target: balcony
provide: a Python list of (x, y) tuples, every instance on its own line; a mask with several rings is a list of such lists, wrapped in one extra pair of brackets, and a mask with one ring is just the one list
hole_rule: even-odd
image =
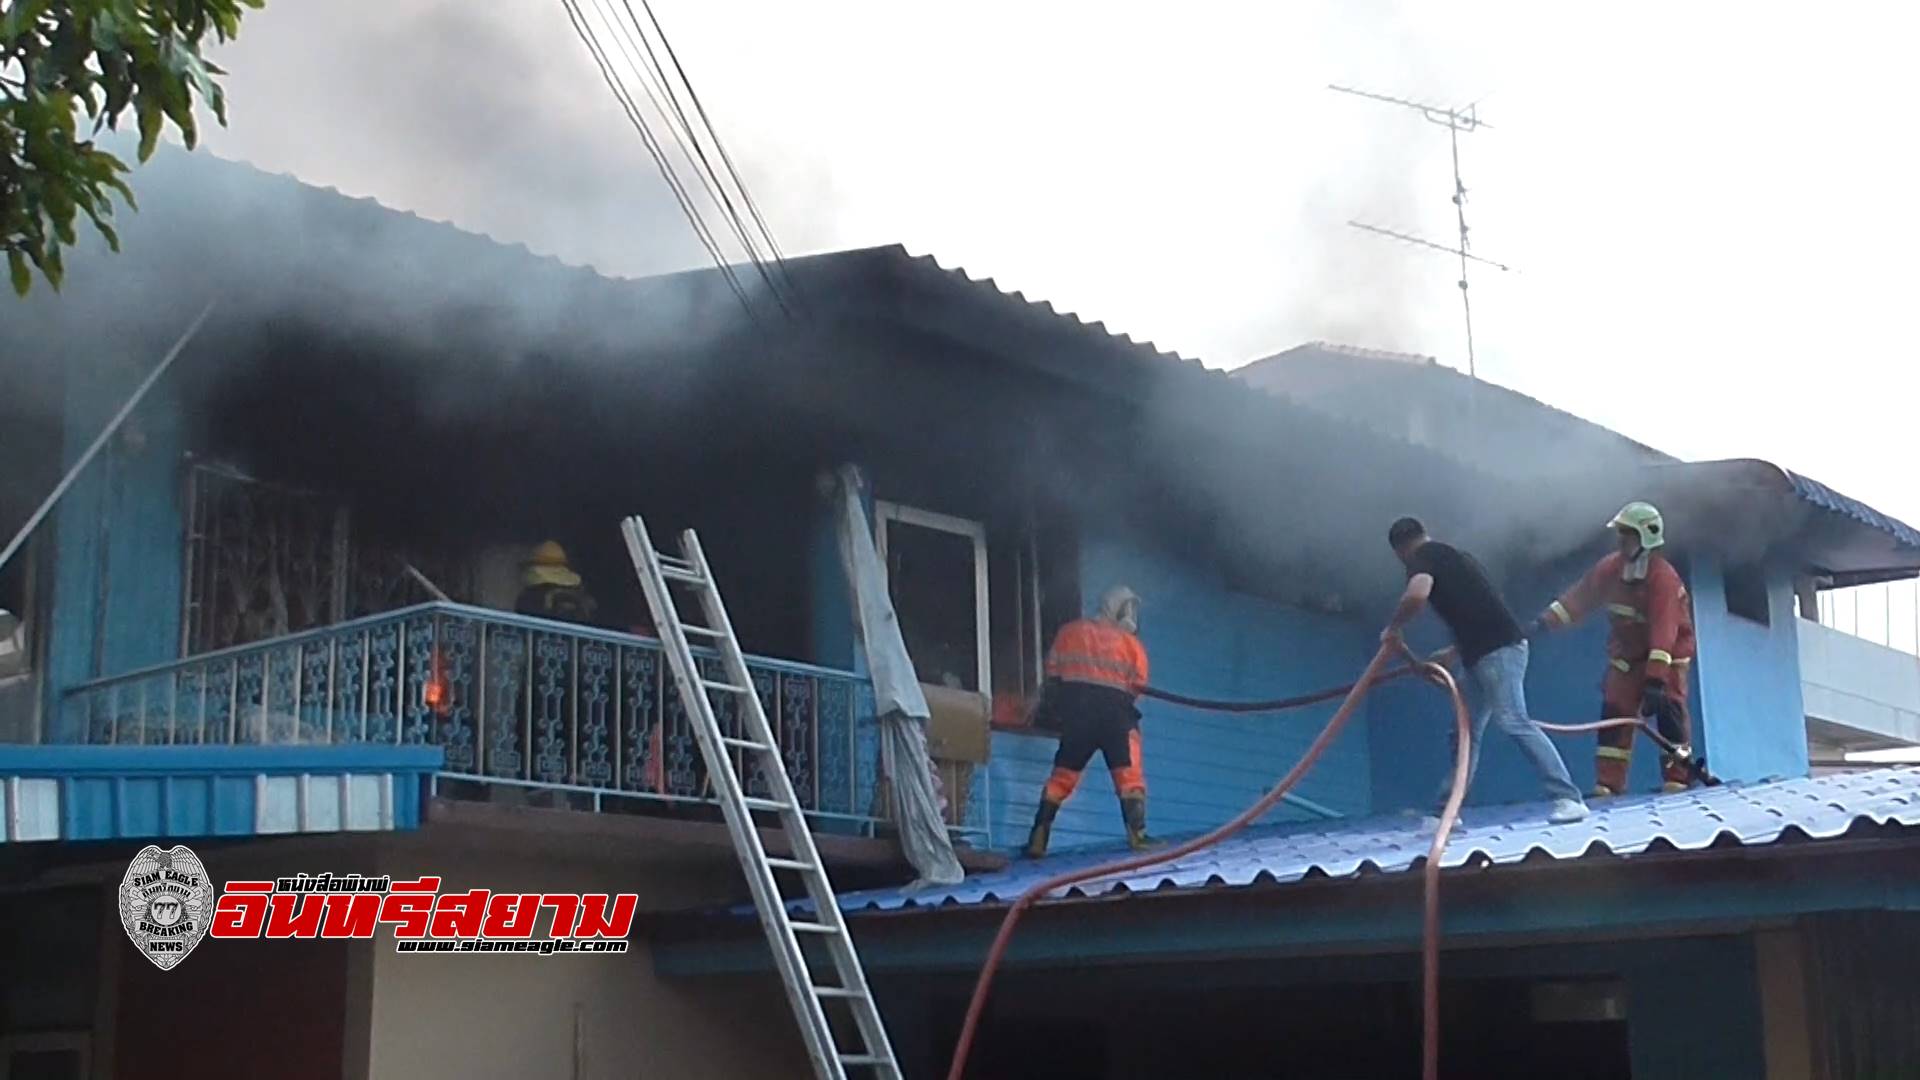
[(1804, 705), (1811, 735), (1819, 745), (1838, 751), (1866, 750), (1920, 743), (1920, 657), (1830, 627), (1803, 620), (1797, 625)]
[[(67, 728), (100, 745), (327, 747), (361, 745), (434, 746), (445, 754), (435, 791), (464, 790), (488, 798), (545, 792), (554, 803), (583, 809), (639, 811), (714, 801), (704, 763), (660, 645), (656, 640), (454, 604), (434, 602), (81, 684), (66, 696)], [(871, 835), (881, 823), (874, 814), (878, 751), (870, 685), (851, 673), (784, 661), (749, 658), (753, 684), (778, 740), (787, 774), (806, 812), (821, 830)], [(764, 765), (737, 753), (732, 766), (748, 794), (768, 794)], [(981, 800), (948, 793), (967, 819), (985, 819)], [(737, 735), (737, 704), (717, 701), (722, 725)], [(695, 650), (712, 677), (719, 678), (717, 653)]]

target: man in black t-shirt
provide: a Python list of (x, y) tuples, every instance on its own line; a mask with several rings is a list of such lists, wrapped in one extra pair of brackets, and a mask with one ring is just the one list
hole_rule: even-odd
[[(1551, 739), (1529, 718), (1523, 694), (1529, 647), (1518, 623), (1475, 558), (1451, 546), (1428, 538), (1423, 524), (1409, 516), (1393, 523), (1388, 540), (1407, 570), (1408, 583), (1393, 618), (1382, 635), (1383, 642), (1398, 639), (1407, 623), (1429, 603), (1452, 633), (1456, 643), (1437, 658), (1450, 660), (1454, 653), (1469, 675), (1465, 686), (1472, 717), (1466, 784), (1470, 787), (1478, 766), (1482, 739), (1490, 719), (1517, 742), (1553, 803), (1548, 820), (1559, 825), (1585, 818), (1587, 809)], [(1451, 783), (1442, 781), (1438, 804), (1444, 805)]]

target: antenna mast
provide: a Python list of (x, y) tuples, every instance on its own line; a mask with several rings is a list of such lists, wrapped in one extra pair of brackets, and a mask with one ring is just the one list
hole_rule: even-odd
[(1459, 241), (1457, 249), (1401, 233), (1356, 222), (1349, 222), (1353, 227), (1458, 256), (1460, 263), (1459, 287), (1462, 297), (1469, 375), (1478, 378), (1473, 338), (1468, 275), (1468, 261), (1481, 262), (1506, 272), (1510, 267), (1471, 254), (1469, 231), (1464, 210), (1467, 192), (1460, 175), (1458, 134), (1492, 126), (1477, 118), (1477, 102), (1463, 108), (1441, 107), (1329, 83), (1330, 90), (1419, 111), (1428, 122), (1446, 127), (1449, 133), (1454, 179), (1453, 202), (1456, 208)]

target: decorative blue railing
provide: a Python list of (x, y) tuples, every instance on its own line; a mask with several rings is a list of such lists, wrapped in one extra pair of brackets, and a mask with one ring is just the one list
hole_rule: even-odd
[[(436, 602), (85, 683), (67, 693), (68, 726), (93, 744), (256, 745), (431, 744), (445, 751), (443, 776), (586, 793), (597, 808), (605, 798), (711, 802), (707, 773), (660, 644), (652, 639)], [(849, 672), (750, 657), (752, 681), (779, 741), (788, 775), (805, 808), (814, 816), (871, 825), (877, 758), (871, 686)], [(733, 766), (749, 794), (768, 794), (764, 764), (739, 756)], [(711, 678), (721, 680), (718, 655), (696, 649)], [(716, 701), (724, 727), (738, 723), (737, 704)]]

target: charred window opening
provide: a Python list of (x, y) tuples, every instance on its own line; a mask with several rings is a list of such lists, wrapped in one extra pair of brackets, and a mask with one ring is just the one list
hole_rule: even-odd
[(1081, 615), (1076, 534), (1062, 521), (990, 527), (970, 520), (882, 502), (877, 508), (879, 542), (887, 562), (890, 592), (917, 677), (926, 685), (979, 693), (1001, 701), (1017, 701), (1035, 691), (1042, 680), (1045, 651), (1060, 626)]
[(1078, 549), (1075, 534), (1062, 522), (1044, 522), (1038, 525), (989, 535), (990, 604), (992, 617), (993, 694), (998, 698), (1022, 698), (1034, 692), (1043, 681), (1044, 655), (1058, 629), (1083, 614), (1078, 569)]
[(1770, 625), (1770, 595), (1764, 569), (1754, 564), (1729, 566), (1724, 577), (1724, 590), (1727, 610), (1731, 615), (1764, 625)]
[(396, 609), (436, 598), (407, 568), (412, 567), (455, 601), (470, 599), (469, 572), (462, 559), (416, 549), (362, 526), (342, 497), (260, 481), (225, 466), (197, 462), (188, 467), (188, 528), (183, 628), (185, 651), (192, 654), (256, 642)]
[(885, 503), (878, 507), (879, 546), (886, 559), (889, 588), (908, 653), (922, 684), (972, 692), (987, 691), (991, 680), (986, 530), (976, 522)]

